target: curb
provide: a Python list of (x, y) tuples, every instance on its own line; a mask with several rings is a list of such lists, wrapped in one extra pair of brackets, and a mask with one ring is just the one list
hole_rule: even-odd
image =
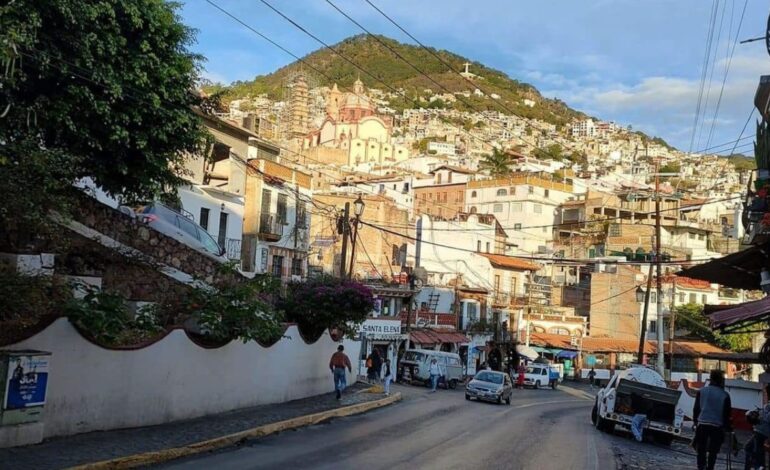
[(596, 396), (593, 396), (586, 392), (582, 390), (561, 384), (557, 388), (561, 388), (564, 392), (576, 397), (585, 399), (590, 400), (594, 400)]
[(329, 419), (360, 414), (374, 409), (386, 406), (401, 400), (401, 393), (397, 393), (378, 400), (347, 406), (264, 425), (212, 439), (194, 443), (179, 447), (138, 454), (71, 467), (67, 470), (81, 470), (128, 469), (155, 464), (229, 447), (249, 439), (259, 438), (284, 431), (320, 423)]

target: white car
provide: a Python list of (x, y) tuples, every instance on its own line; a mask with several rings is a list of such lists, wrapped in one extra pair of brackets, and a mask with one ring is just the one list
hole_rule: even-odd
[[(221, 262), (227, 262), (225, 251), (205, 229), (183, 215), (159, 202), (155, 202), (138, 208), (134, 211), (137, 218), (159, 232), (191, 247), (212, 256)], [(126, 212), (126, 208), (121, 207), (121, 212)]]

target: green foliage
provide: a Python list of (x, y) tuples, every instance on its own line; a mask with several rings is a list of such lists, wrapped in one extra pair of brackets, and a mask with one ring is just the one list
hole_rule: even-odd
[(71, 290), (68, 286), (57, 279), (49, 276), (29, 276), (19, 273), (14, 269), (0, 262), (0, 299), (2, 299), (2, 308), (0, 308), (0, 322), (5, 327), (11, 322), (20, 322), (27, 321), (31, 322), (42, 317), (59, 314), (59, 308), (71, 298)]
[(533, 155), (537, 158), (543, 160), (553, 160), (560, 161), (564, 158), (563, 151), (562, 147), (558, 144), (552, 144), (545, 148), (538, 148), (534, 150)]
[[(542, 97), (534, 87), (511, 78), (504, 73), (450, 52), (436, 49), (432, 50), (455, 70), (462, 70), (464, 62), (472, 62), (471, 71), (483, 77), (483, 87), (487, 92), (501, 95), (499, 100), (474, 97), (458, 99), (451, 107), (460, 111), (485, 110), (503, 110), (498, 102), (505, 103), (506, 107), (522, 117), (563, 125), (585, 115), (570, 108), (562, 101)], [(382, 81), (377, 80), (365, 74), (360, 77), (367, 86), (389, 91), (382, 83), (386, 83), (395, 89), (402, 88), (409, 97), (419, 96), (423, 89), (430, 88), (438, 93), (444, 91), (437, 88), (433, 82), (415, 70), (374, 39), (364, 34), (346, 39), (332, 47)], [(474, 90), (468, 82), (421, 47), (402, 43), (383, 36), (377, 37), (452, 93)], [(225, 91), (226, 98), (230, 99), (267, 93), (273, 99), (281, 98), (284, 81), (300, 68), (309, 74), (308, 67), (296, 62), (267, 75), (259, 76), (250, 81), (233, 83)], [(326, 49), (320, 49), (304, 57), (305, 61), (343, 87), (350, 89), (360, 72), (346, 60)], [(391, 100), (390, 106), (399, 112), (407, 108), (425, 108), (412, 99), (397, 98)], [(533, 99), (539, 104), (532, 108), (522, 104), (525, 98)], [(330, 86), (325, 77), (317, 76), (319, 80)], [(212, 85), (211, 90), (221, 89)]]
[(74, 298), (67, 303), (64, 309), (65, 314), (73, 324), (100, 342), (109, 345), (125, 345), (148, 339), (163, 331), (163, 326), (160, 321), (157, 308), (147, 308), (137, 313), (136, 317), (132, 319), (126, 305), (125, 300), (120, 294), (101, 290), (97, 288), (82, 286), (86, 293), (82, 299)]
[(374, 307), (373, 294), (369, 288), (355, 281), (323, 276), (303, 282), (294, 282), (287, 285), (286, 296), (278, 303), (286, 314), (288, 320), (296, 322), (302, 330), (318, 336), (327, 328), (337, 328), (349, 337), (353, 337), (360, 330), (360, 325), (372, 311)]
[(681, 166), (679, 162), (669, 162), (659, 168), (659, 172), (662, 173), (678, 173), (680, 172)]
[(703, 306), (698, 304), (691, 303), (675, 307), (676, 317), (678, 325), (689, 330), (690, 334), (698, 337), (705, 341), (720, 347), (736, 352), (743, 352), (751, 350), (752, 342), (751, 334), (746, 333), (728, 334), (721, 334), (710, 327), (706, 316), (703, 312)]
[(584, 151), (573, 151), (572, 153), (566, 156), (566, 159), (575, 164), (584, 165), (588, 162), (588, 157)]
[[(279, 290), (280, 282), (269, 276), (257, 276), (252, 279), (245, 279), (234, 274), (234, 268), (227, 266), (211, 287), (196, 287), (188, 298), (185, 315), (195, 319), (203, 334), (217, 341), (226, 341), (237, 338), (241, 339), (244, 343), (250, 340), (272, 342), (282, 335), (281, 316), (272, 306), (271, 299)], [(225, 275), (229, 271), (231, 276)]]
[(445, 109), (447, 106), (445, 102), (441, 99), (435, 99), (437, 100), (430, 101), (426, 107), (428, 109)]
[(739, 154), (727, 156), (728, 161), (732, 164), (736, 171), (742, 172), (743, 171), (750, 171), (756, 169), (756, 162), (754, 158)]
[(23, 214), (29, 219), (43, 220), (51, 208), (66, 212), (69, 201), (67, 187), (76, 177), (90, 176), (110, 193), (124, 195), (126, 199), (148, 199), (173, 187), (178, 183), (184, 152), (196, 152), (204, 130), (192, 109), (200, 100), (190, 92), (195, 85), (200, 58), (188, 50), (194, 39), (192, 30), (181, 23), (176, 13), (179, 5), (159, 0), (100, 0), (96, 1), (54, 0), (42, 3), (31, 0), (16, 0), (0, 6), (0, 63), (8, 66), (6, 74), (0, 78), (0, 114), (6, 113), (0, 121), (0, 174), (5, 184), (12, 181), (26, 184), (27, 190), (16, 192), (14, 198), (0, 197), (0, 226), (20, 223), (10, 220)]
[(482, 170), (488, 171), (491, 176), (496, 177), (503, 177), (508, 176), (513, 173), (510, 167), (510, 165), (514, 162), (509, 154), (494, 147), (492, 154), (484, 157), (479, 164), (479, 168)]

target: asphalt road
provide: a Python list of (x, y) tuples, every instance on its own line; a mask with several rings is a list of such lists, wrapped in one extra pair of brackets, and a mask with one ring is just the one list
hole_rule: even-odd
[(561, 390), (515, 390), (512, 405), (499, 405), (465, 401), (463, 392), (442, 390), (432, 395), (422, 388), (396, 387), (405, 394), (403, 402), (364, 414), (252, 441), (242, 446), (169, 464), (162, 468), (181, 470), (212, 468), (217, 470), (277, 468), (292, 469), (382, 469), (405, 468), (432, 469), (571, 469), (608, 470), (616, 467), (609, 436), (594, 430), (590, 422), (591, 401)]

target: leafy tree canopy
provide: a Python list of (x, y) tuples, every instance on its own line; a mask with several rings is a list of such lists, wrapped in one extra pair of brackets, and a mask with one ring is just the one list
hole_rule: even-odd
[(84, 2), (73, 0), (53, 0), (41, 3), (30, 0), (16, 0), (0, 6), (0, 58), (7, 71), (0, 79), (0, 143), (0, 177), (4, 182), (19, 181), (27, 188), (9, 199), (3, 190), (0, 199), (0, 225), (19, 224), (22, 218), (33, 220), (43, 218), (49, 209), (66, 210), (67, 195), (75, 178), (89, 176), (111, 194), (123, 194), (126, 199), (145, 199), (177, 185), (184, 152), (195, 152), (205, 131), (192, 109), (200, 101), (191, 91), (197, 80), (200, 57), (187, 49), (193, 40), (193, 31), (181, 23), (177, 14), (178, 5), (160, 0), (103, 0)]
[(533, 155), (537, 158), (543, 160), (554, 160), (559, 161), (564, 158), (563, 151), (562, 147), (558, 144), (552, 144), (545, 148), (538, 148), (534, 150)]
[(721, 334), (710, 327), (706, 316), (703, 312), (703, 306), (698, 304), (690, 303), (675, 308), (676, 316), (676, 323), (683, 328), (689, 330), (690, 334), (698, 337), (705, 341), (720, 347), (736, 352), (743, 352), (751, 350), (751, 335), (747, 333), (727, 334)]
[(496, 148), (494, 148), (492, 154), (485, 156), (479, 165), (480, 169), (488, 171), (491, 176), (496, 177), (504, 177), (513, 173), (510, 166), (513, 162), (511, 156), (507, 153)]

